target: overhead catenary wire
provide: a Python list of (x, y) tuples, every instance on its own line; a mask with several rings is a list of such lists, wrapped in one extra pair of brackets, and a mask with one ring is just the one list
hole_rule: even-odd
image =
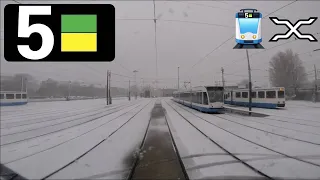
[[(192, 65), (190, 69), (192, 68), (201, 62), (210, 55), (214, 52), (219, 48), (225, 44), (234, 37), (234, 35), (228, 38), (228, 39), (224, 41), (210, 52), (204, 56), (204, 57), (199, 60), (194, 64)], [(272, 12), (271, 12), (263, 17), (262, 19), (263, 19), (280, 10), (296, 2), (297, 1), (292, 1), (294, 2), (291, 2), (279, 8)]]
[[(198, 6), (210, 8), (215, 9), (225, 10), (226, 11), (232, 12), (236, 11), (234, 9), (224, 8), (216, 6), (209, 5), (196, 3), (193, 3), (181, 1), (169, 1), (172, 2), (177, 2), (189, 4)], [(224, 2), (224, 3), (238, 8), (238, 7), (243, 8), (243, 5), (239, 6), (241, 5), (235, 5)], [(260, 12), (269, 14), (270, 12), (263, 11), (259, 10)], [(213, 2), (221, 3), (222, 2), (216, 1)], [(283, 17), (284, 16), (276, 15), (279, 17)]]
[[(155, 38), (156, 56), (156, 80), (158, 77), (158, 67), (157, 63), (158, 59), (157, 42), (156, 22), (157, 20), (155, 16), (156, 11), (155, 10), (155, 1), (153, 1), (154, 11), (154, 19), (146, 19), (148, 18), (142, 19), (117, 19), (120, 20), (154, 20), (155, 30)], [(233, 36), (231, 37), (218, 46), (212, 51), (202, 58), (195, 64), (191, 67), (193, 67), (200, 63), (216, 50), (218, 49), (230, 40)], [(198, 24), (204, 24), (211, 25), (213, 24), (208, 23), (198, 22), (189, 22), (182, 20), (165, 20), (165, 18), (163, 21), (181, 22), (184, 22)], [(297, 1), (294, 1), (287, 4), (285, 6), (281, 7), (270, 13), (265, 16), (268, 16), (276, 12), (279, 10), (284, 8), (292, 4)], [(15, 0), (11, 0), (18, 3), (21, 3)], [(221, 25), (217, 24), (216, 24), (213, 25), (222, 26)], [(124, 75), (119, 75), (124, 77), (126, 76)], [(130, 77), (128, 76), (127, 76), (128, 78)], [(222, 9), (224, 8), (219, 8)], [(160, 20), (162, 19), (157, 19)], [(132, 78), (131, 76), (130, 78)]]
[(122, 68), (126, 70), (131, 73), (133, 71), (131, 70), (130, 70), (124, 66), (122, 64), (115, 61), (116, 65), (117, 64)]
[(16, 0), (11, 0), (14, 2), (19, 4), (23, 4), (22, 3)]
[(229, 28), (234, 28), (234, 26), (232, 26), (220, 24), (211, 23), (205, 22), (189, 21), (183, 20), (178, 20), (162, 19), (158, 19), (159, 21), (172, 22), (179, 22), (184, 23), (199, 24), (204, 25), (215, 26)]
[[(234, 28), (234, 26), (231, 26), (223, 24), (219, 24), (206, 22), (192, 21), (183, 20), (173, 19), (156, 19), (157, 21), (170, 22), (189, 23), (187, 24), (198, 24), (202, 25), (215, 26), (229, 28)], [(155, 19), (147, 18), (139, 18), (141, 19), (137, 18), (139, 19), (133, 18), (116, 18), (116, 20), (125, 21), (152, 21)]]
[[(174, 81), (175, 81), (176, 78), (157, 78), (159, 79), (155, 78), (141, 77), (139, 77), (144, 79), (144, 82), (153, 83), (156, 81), (158, 82), (156, 83), (170, 83)], [(130, 78), (132, 80), (134, 80), (134, 77), (129, 76), (117, 73), (115, 73), (111, 72), (112, 75), (123, 77), (127, 79), (128, 80), (110, 80), (113, 82), (129, 82)], [(90, 66), (86, 64), (81, 64), (88, 68), (97, 75), (101, 77), (102, 78), (104, 78), (105, 74), (101, 72), (101, 74), (97, 73), (99, 72), (97, 69), (93, 68)]]
[[(262, 53), (266, 52), (280, 46), (291, 43), (296, 42), (297, 42), (298, 39), (292, 39), (294, 40), (283, 42), (285, 43), (278, 44), (269, 48), (263, 50), (255, 53), (250, 54), (249, 57), (255, 56)], [(243, 58), (237, 59), (233, 61), (232, 62), (227, 64), (228, 65), (222, 66), (225, 68), (231, 66), (229, 65), (234, 65), (234, 63), (242, 62), (240, 60), (246, 59), (245, 58), (244, 56)], [(267, 62), (263, 62), (262, 64), (270, 63), (269, 62), (269, 61)], [(233, 72), (236, 72), (241, 71), (239, 70), (235, 71)], [(261, 65), (261, 63), (258, 64)], [(301, 54), (303, 54), (302, 52)]]

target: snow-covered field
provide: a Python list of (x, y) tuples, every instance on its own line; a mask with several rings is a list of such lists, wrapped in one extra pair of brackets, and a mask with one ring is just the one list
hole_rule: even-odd
[[(251, 167), (270, 177), (276, 178), (295, 179), (320, 179), (320, 130), (319, 111), (315, 108), (311, 110), (304, 106), (297, 103), (293, 106), (288, 105), (287, 110), (278, 111), (274, 110), (259, 110), (275, 114), (275, 116), (261, 117), (248, 117), (230, 114), (223, 114), (215, 115), (202, 113), (191, 109), (176, 103), (170, 100), (166, 100), (166, 108), (174, 128), (176, 129), (176, 137), (179, 141), (180, 147), (184, 152), (184, 156), (188, 157), (184, 161), (187, 167), (192, 167), (188, 172), (192, 178), (206, 178), (214, 176), (240, 176), (251, 177), (255, 175), (254, 171), (249, 171)], [(213, 143), (209, 144), (209, 138), (249, 165), (245, 167), (241, 162), (227, 156), (225, 152), (217, 152), (217, 148)], [(201, 137), (200, 132), (191, 127), (188, 121), (206, 135)], [(304, 113), (304, 109), (308, 109), (307, 114)], [(312, 117), (317, 113), (318, 117)], [(238, 171), (240, 168), (248, 170), (242, 170)], [(182, 121), (179, 124), (175, 121)], [(308, 116), (308, 113), (314, 114)], [(239, 167), (231, 167), (236, 165)]]
[[(277, 110), (270, 109), (256, 108), (252, 108), (252, 111), (255, 112), (261, 113), (282, 118), (288, 118), (293, 120), (312, 121), (320, 122), (320, 102), (316, 103), (305, 101), (286, 101), (286, 104), (284, 108)], [(234, 108), (248, 110), (248, 108), (247, 107), (233, 106), (229, 106)]]
[[(46, 177), (68, 164), (71, 165), (63, 171), (53, 174), (52, 178), (59, 177), (63, 179), (69, 179), (76, 175), (80, 177), (95, 175), (94, 171), (90, 170), (91, 173), (84, 172), (85, 174), (76, 173), (66, 174), (70, 168), (74, 169), (74, 165), (69, 163), (75, 163), (78, 158), (102, 141), (101, 148), (105, 144), (112, 142), (129, 147), (127, 143), (123, 144), (113, 138), (112, 134), (119, 136), (115, 131), (119, 130), (123, 135), (124, 128), (131, 131), (135, 134), (140, 132), (135, 130), (136, 128), (143, 130), (139, 125), (143, 126), (147, 123), (137, 123), (137, 126), (131, 121), (148, 121), (148, 117), (152, 106), (151, 100), (147, 99), (134, 100), (129, 102), (125, 99), (114, 101), (112, 105), (106, 106), (104, 100), (90, 100), (82, 101), (30, 103), (26, 106), (15, 107), (16, 111), (11, 107), (1, 109), (1, 163), (12, 170), (29, 179), (37, 179)], [(110, 153), (115, 149), (110, 149), (109, 157), (114, 157), (114, 160), (121, 161), (116, 155), (122, 155), (118, 153)], [(116, 167), (110, 160), (111, 171)], [(84, 157), (90, 157), (90, 152)], [(121, 151), (127, 149), (119, 147)], [(142, 140), (142, 137), (138, 137), (137, 140)], [(94, 151), (100, 150), (97, 146)], [(132, 140), (132, 136), (126, 137)], [(131, 141), (131, 143), (139, 143), (137, 142)], [(131, 128), (125, 127), (130, 125)], [(109, 147), (115, 148), (113, 145)], [(124, 124), (123, 128), (119, 129)]]
[[(32, 102), (24, 106), (1, 107), (1, 156), (0, 160), (2, 164), (23, 176), (29, 179), (39, 179), (43, 178), (54, 179), (126, 179), (132, 167), (135, 156), (143, 139), (150, 117), (150, 113), (155, 103), (155, 99), (141, 99), (129, 101), (123, 98), (114, 100), (112, 105), (105, 106), (105, 99), (86, 100), (80, 101)], [(187, 173), (190, 179), (206, 179), (215, 178), (246, 179), (264, 177), (292, 179), (320, 179), (320, 104), (295, 101), (288, 101), (284, 110), (278, 110), (254, 109), (254, 111), (270, 114), (266, 117), (250, 117), (233, 114), (207, 114), (196, 111), (176, 103), (167, 98), (163, 98), (161, 102), (167, 120)]]

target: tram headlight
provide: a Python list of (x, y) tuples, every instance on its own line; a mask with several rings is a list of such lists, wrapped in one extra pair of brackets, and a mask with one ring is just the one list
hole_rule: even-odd
[(252, 38), (255, 39), (256, 39), (256, 35), (253, 35)]
[(244, 39), (245, 37), (245, 35), (241, 35), (241, 39)]

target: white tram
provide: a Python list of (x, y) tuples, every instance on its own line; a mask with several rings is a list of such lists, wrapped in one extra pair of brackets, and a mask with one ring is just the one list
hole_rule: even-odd
[(1, 91), (0, 94), (0, 106), (10, 106), (19, 105), (23, 105), (28, 103), (28, 99), (27, 94), (26, 92), (22, 92), (8, 91)]
[(223, 108), (223, 87), (217, 86), (197, 86), (199, 87), (195, 87), (188, 90), (184, 90), (176, 91), (173, 94), (173, 100), (179, 103), (184, 105), (198, 110), (202, 112), (214, 113), (221, 112), (222, 112)]
[[(285, 89), (282, 87), (275, 87), (271, 88), (262, 88), (252, 89), (252, 95), (251, 93), (252, 101), (252, 107), (267, 108), (271, 108), (273, 109), (278, 108), (285, 107)], [(248, 106), (249, 104), (249, 90), (247, 89), (234, 89), (236, 90), (231, 90), (225, 91), (224, 98), (224, 103), (227, 104), (235, 105), (240, 106)]]

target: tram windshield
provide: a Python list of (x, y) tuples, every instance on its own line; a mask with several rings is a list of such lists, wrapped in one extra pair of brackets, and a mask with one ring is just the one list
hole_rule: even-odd
[(208, 94), (210, 103), (219, 102), (223, 102), (223, 88), (221, 87), (207, 87)]
[(239, 19), (240, 29), (240, 33), (242, 34), (246, 34), (244, 33), (250, 32), (254, 34), (256, 34), (258, 29), (259, 19), (260, 18), (239, 18), (238, 21)]

